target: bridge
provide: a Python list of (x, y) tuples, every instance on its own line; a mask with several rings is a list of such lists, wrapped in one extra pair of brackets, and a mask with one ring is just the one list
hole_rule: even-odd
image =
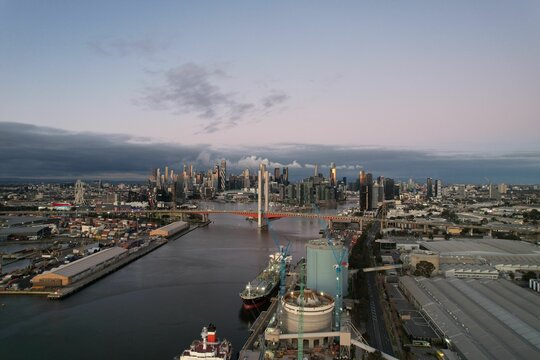
[(275, 211), (259, 212), (255, 210), (224, 210), (202, 209), (160, 209), (125, 210), (121, 209), (112, 211), (96, 209), (91, 211), (82, 210), (58, 211), (51, 210), (31, 211), (0, 211), (0, 215), (72, 215), (79, 216), (87, 214), (123, 214), (131, 216), (164, 217), (163, 216), (185, 218), (191, 215), (200, 215), (203, 221), (207, 221), (211, 215), (235, 215), (259, 221), (259, 213), (262, 220), (275, 220), (285, 218), (301, 218), (327, 221), (331, 227), (334, 222), (347, 222), (358, 223), (362, 229), (364, 224), (379, 221), (384, 228), (393, 228), (416, 231), (428, 234), (434, 229), (441, 229), (447, 231), (451, 229), (467, 229), (470, 233), (474, 230), (491, 233), (497, 231), (519, 234), (540, 234), (540, 225), (488, 224), (484, 225), (462, 224), (456, 224), (445, 222), (420, 219), (415, 220), (395, 219), (378, 219), (371, 216), (358, 216), (301, 212), (289, 212)]

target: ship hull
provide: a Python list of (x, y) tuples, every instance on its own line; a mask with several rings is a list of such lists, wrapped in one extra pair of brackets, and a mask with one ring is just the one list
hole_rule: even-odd
[(264, 305), (268, 304), (271, 298), (276, 292), (279, 286), (275, 286), (270, 292), (265, 295), (260, 297), (247, 299), (248, 298), (242, 298), (243, 304), (243, 308), (246, 309), (251, 309), (263, 307)]

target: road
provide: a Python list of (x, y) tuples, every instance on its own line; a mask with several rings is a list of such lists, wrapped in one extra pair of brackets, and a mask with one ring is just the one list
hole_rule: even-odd
[[(394, 353), (391, 341), (386, 326), (375, 277), (375, 273), (371, 272), (366, 274), (369, 294), (369, 306), (367, 330), (369, 337), (369, 344), (385, 353), (393, 356)], [(368, 233), (366, 244), (370, 249), (376, 236), (379, 231), (380, 223), (376, 221), (371, 227)]]

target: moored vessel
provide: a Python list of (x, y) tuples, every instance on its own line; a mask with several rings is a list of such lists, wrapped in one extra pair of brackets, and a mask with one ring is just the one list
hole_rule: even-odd
[(215, 325), (209, 323), (209, 327), (203, 327), (200, 340), (194, 340), (188, 349), (184, 350), (182, 354), (174, 358), (176, 360), (198, 360), (202, 359), (209, 360), (230, 360), (232, 352), (232, 345), (228, 340), (224, 339), (220, 341), (217, 337)]
[[(247, 284), (243, 291), (239, 295), (243, 302), (243, 308), (248, 309), (257, 308), (262, 306), (268, 302), (280, 283), (280, 271), (282, 254), (278, 252), (270, 255), (270, 259), (267, 267), (262, 272), (258, 274), (256, 278), (249, 282)], [(291, 257), (286, 255), (285, 260), (285, 265), (287, 269), (290, 265)]]

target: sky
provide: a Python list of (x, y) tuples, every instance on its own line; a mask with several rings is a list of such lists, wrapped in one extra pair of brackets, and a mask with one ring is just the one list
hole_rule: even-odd
[(343, 176), (356, 177), (360, 167), (387, 177), (420, 178), (441, 176), (448, 182), (462, 181), (481, 182), (488, 178), (507, 182), (540, 183), (540, 3), (534, 0), (514, 1), (268, 1), (0, 1), (0, 148), (5, 157), (0, 164), (0, 178), (105, 176), (115, 178), (141, 178), (151, 167), (195, 162), (201, 169), (220, 159), (227, 159), (234, 169), (253, 165), (264, 158), (273, 165), (291, 165), (302, 176), (310, 171), (312, 164), (338, 163)]

